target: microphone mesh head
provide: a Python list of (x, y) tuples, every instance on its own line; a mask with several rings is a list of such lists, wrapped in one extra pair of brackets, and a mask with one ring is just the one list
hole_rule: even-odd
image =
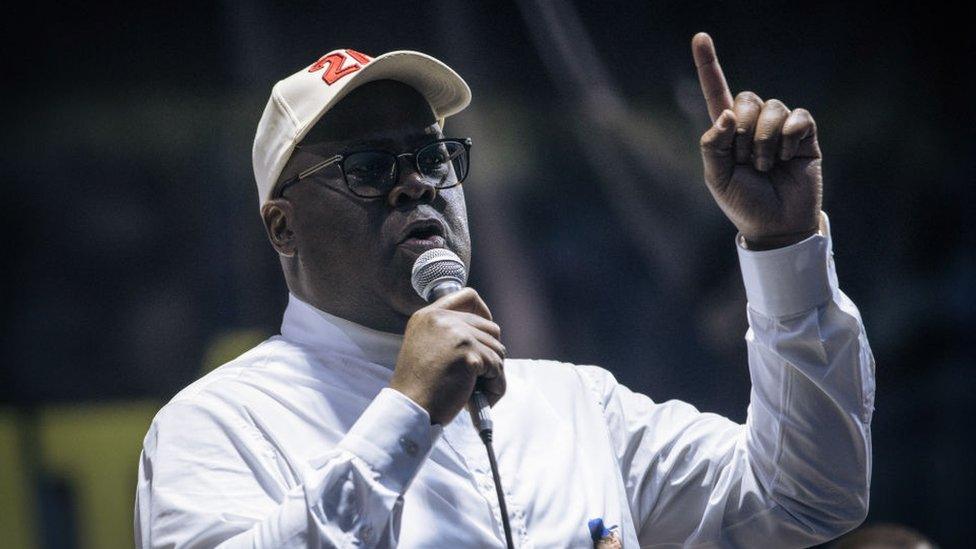
[(461, 286), (466, 285), (466, 268), (461, 259), (453, 252), (444, 248), (435, 248), (422, 253), (416, 260), (412, 269), (411, 282), (416, 292), (426, 301), (432, 289), (439, 283), (446, 280), (458, 282)]

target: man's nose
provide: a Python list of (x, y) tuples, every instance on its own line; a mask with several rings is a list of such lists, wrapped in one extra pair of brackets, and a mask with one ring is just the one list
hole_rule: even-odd
[(425, 203), (430, 203), (436, 198), (438, 190), (429, 180), (419, 173), (413, 161), (413, 156), (398, 156), (399, 168), (399, 179), (396, 185), (390, 192), (388, 196), (388, 204), (393, 207), (402, 207), (412, 202)]

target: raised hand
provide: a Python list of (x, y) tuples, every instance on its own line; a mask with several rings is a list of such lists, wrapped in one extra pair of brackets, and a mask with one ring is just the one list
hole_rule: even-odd
[(817, 139), (816, 125), (809, 111), (801, 108), (791, 110), (778, 99), (763, 100), (753, 92), (743, 91), (733, 99), (718, 61), (712, 39), (705, 33), (697, 33), (692, 40), (692, 50), (701, 86), (713, 125), (703, 135), (700, 142), (704, 168), (704, 178), (711, 193), (723, 211), (745, 238), (749, 249), (767, 249), (790, 245), (808, 237), (818, 230), (822, 197), (821, 153)]

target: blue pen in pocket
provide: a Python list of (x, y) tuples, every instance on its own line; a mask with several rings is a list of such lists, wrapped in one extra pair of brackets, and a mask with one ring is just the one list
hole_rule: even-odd
[(595, 548), (600, 549), (622, 549), (622, 545), (620, 539), (615, 530), (617, 526), (606, 527), (602, 518), (596, 518), (588, 521), (588, 528)]

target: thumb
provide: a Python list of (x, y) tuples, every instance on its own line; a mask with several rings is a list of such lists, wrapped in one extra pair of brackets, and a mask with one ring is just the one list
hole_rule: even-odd
[(700, 144), (704, 168), (704, 177), (708, 185), (714, 190), (722, 190), (731, 177), (735, 161), (732, 148), (735, 135), (736, 119), (735, 114), (730, 109), (725, 109), (715, 121), (712, 127), (703, 134)]
[(427, 307), (452, 310), (472, 313), (489, 320), (493, 318), (490, 311), (484, 301), (474, 289), (469, 287), (465, 287), (458, 291), (442, 297)]

